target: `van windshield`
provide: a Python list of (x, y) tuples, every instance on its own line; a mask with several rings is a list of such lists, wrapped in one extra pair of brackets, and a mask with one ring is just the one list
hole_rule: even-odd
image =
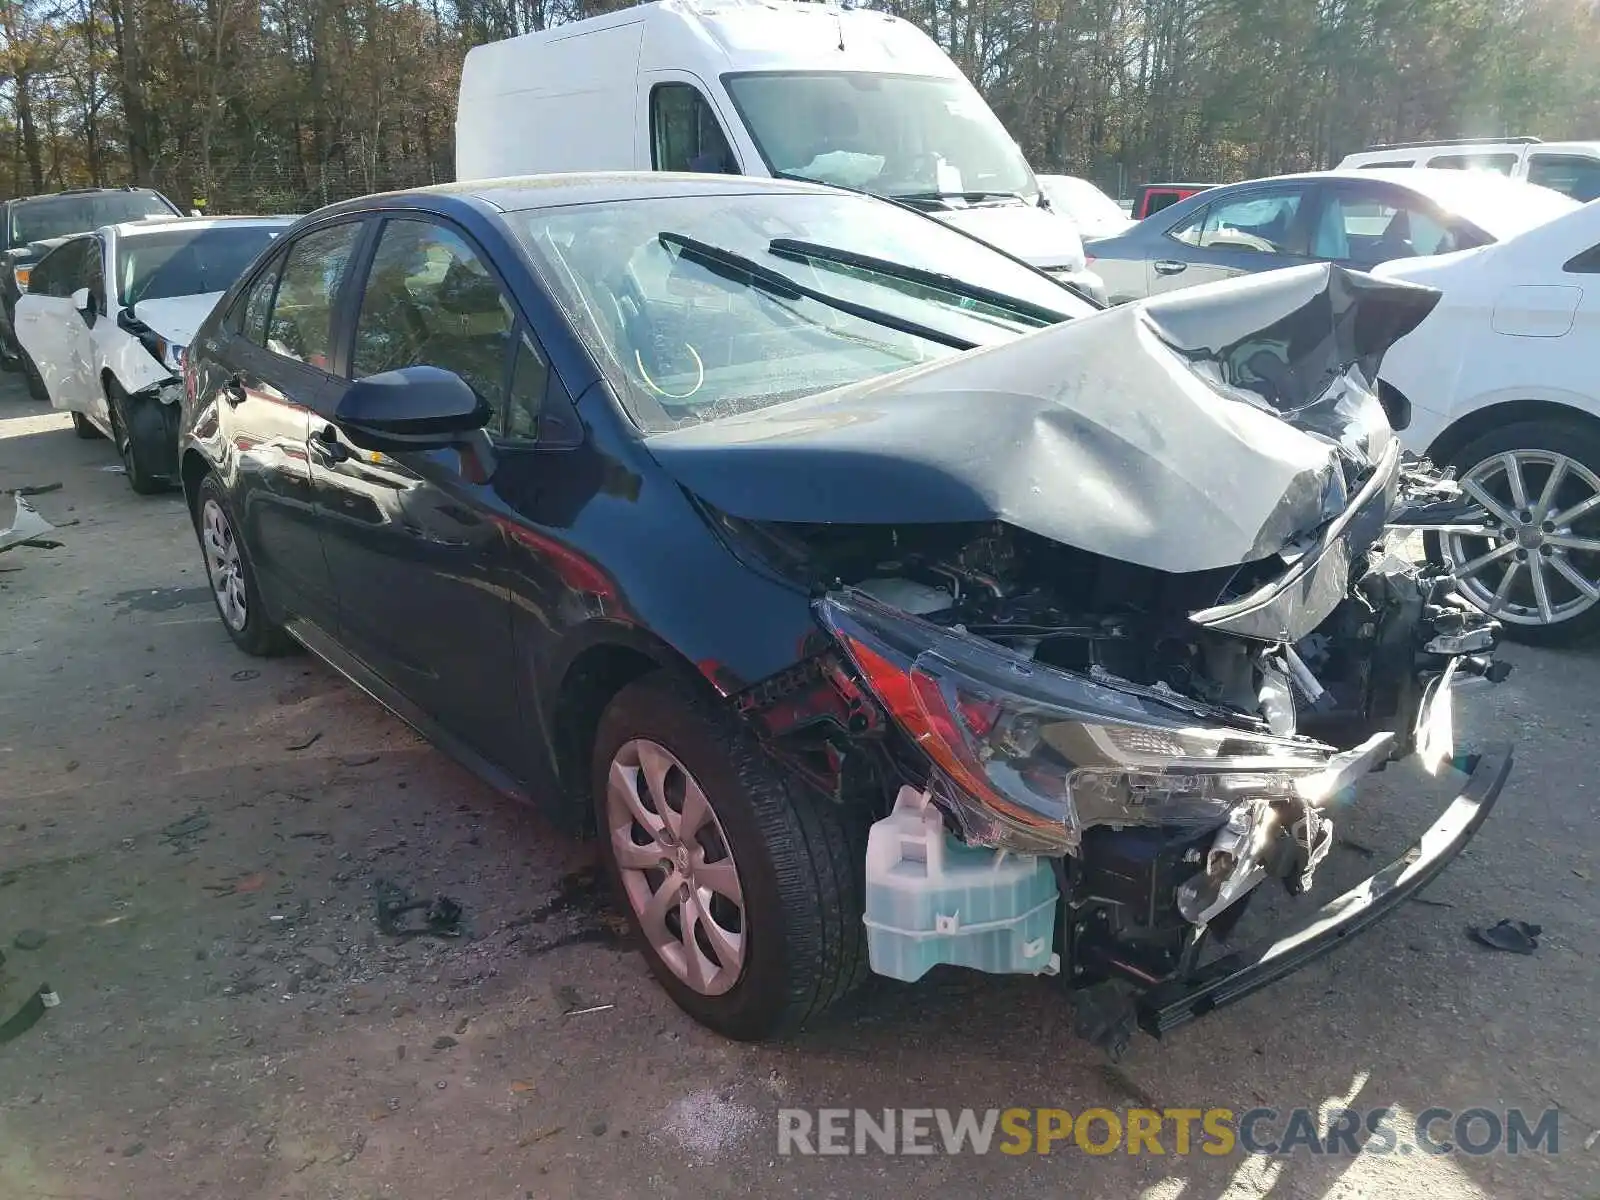
[(925, 216), (863, 196), (798, 190), (792, 192), (664, 196), (507, 213), (506, 219), (534, 257), (569, 320), (589, 345), (635, 422), (649, 433), (766, 407), (947, 357), (964, 347), (997, 344), (1047, 324), (1095, 311), (1064, 286)]
[(803, 178), (896, 198), (1018, 196), (1033, 204), (1038, 198), (1038, 186), (1019, 148), (975, 90), (964, 79), (892, 75), (864, 72), (770, 72), (726, 74), (722, 79), (744, 123), (768, 167), (775, 175)]

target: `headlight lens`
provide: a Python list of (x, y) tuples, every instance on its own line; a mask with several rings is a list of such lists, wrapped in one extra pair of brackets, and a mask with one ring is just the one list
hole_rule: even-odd
[(1260, 798), (1320, 802), (1334, 751), (1318, 742), (1224, 727), (1218, 714), (1178, 696), (1109, 679), (1092, 678), (1040, 665), (973, 636), (932, 625), (855, 592), (829, 595), (818, 602), (819, 615), (900, 727), (926, 752), (947, 787), (941, 789), (971, 842), (1037, 853), (1073, 850), (1086, 829), (1101, 825), (1218, 826), (1241, 801)]

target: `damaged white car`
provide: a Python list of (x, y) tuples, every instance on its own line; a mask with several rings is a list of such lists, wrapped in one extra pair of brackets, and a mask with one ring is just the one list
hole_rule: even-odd
[(16, 305), (15, 329), (32, 385), (56, 408), (69, 411), (80, 438), (109, 437), (116, 446), (131, 487), (140, 494), (161, 491), (175, 481), (181, 355), (197, 327), (220, 296), (293, 219), (272, 217), (210, 218), (161, 217), (111, 225), (63, 240), (33, 267), (26, 292)]

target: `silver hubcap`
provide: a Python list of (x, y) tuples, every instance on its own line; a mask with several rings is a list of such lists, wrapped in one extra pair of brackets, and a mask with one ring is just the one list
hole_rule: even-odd
[(1600, 478), (1578, 461), (1556, 452), (1530, 449), (1508, 452), (1477, 464), (1460, 479), (1464, 490), (1482, 508), (1484, 523), (1499, 528), (1493, 536), (1448, 535), (1444, 540), (1446, 554), (1468, 599), (1505, 622), (1524, 625), (1554, 625), (1580, 615), (1600, 601)]
[(228, 520), (216, 500), (206, 499), (202, 511), (202, 539), (208, 576), (221, 615), (228, 626), (237, 632), (244, 629), (248, 615), (241, 557)]
[(608, 780), (606, 807), (608, 835), (628, 900), (651, 947), (672, 972), (698, 994), (721, 995), (738, 983), (746, 952), (746, 926), (739, 876), (729, 843), (707, 797), (695, 779), (669, 750), (651, 740), (635, 739), (622, 746), (612, 760)]

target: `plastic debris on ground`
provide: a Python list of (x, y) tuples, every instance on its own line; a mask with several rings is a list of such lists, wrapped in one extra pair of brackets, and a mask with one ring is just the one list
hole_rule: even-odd
[[(11, 525), (0, 531), (0, 553), (21, 545), (33, 544), (45, 534), (53, 531), (56, 527), (44, 519), (21, 494), (14, 494), (15, 513)], [(47, 543), (40, 548), (53, 548), (60, 543)]]
[(1469, 926), (1467, 932), (1471, 939), (1490, 948), (1530, 956), (1538, 947), (1538, 938), (1542, 931), (1542, 926), (1518, 920), (1503, 919), (1489, 927)]

